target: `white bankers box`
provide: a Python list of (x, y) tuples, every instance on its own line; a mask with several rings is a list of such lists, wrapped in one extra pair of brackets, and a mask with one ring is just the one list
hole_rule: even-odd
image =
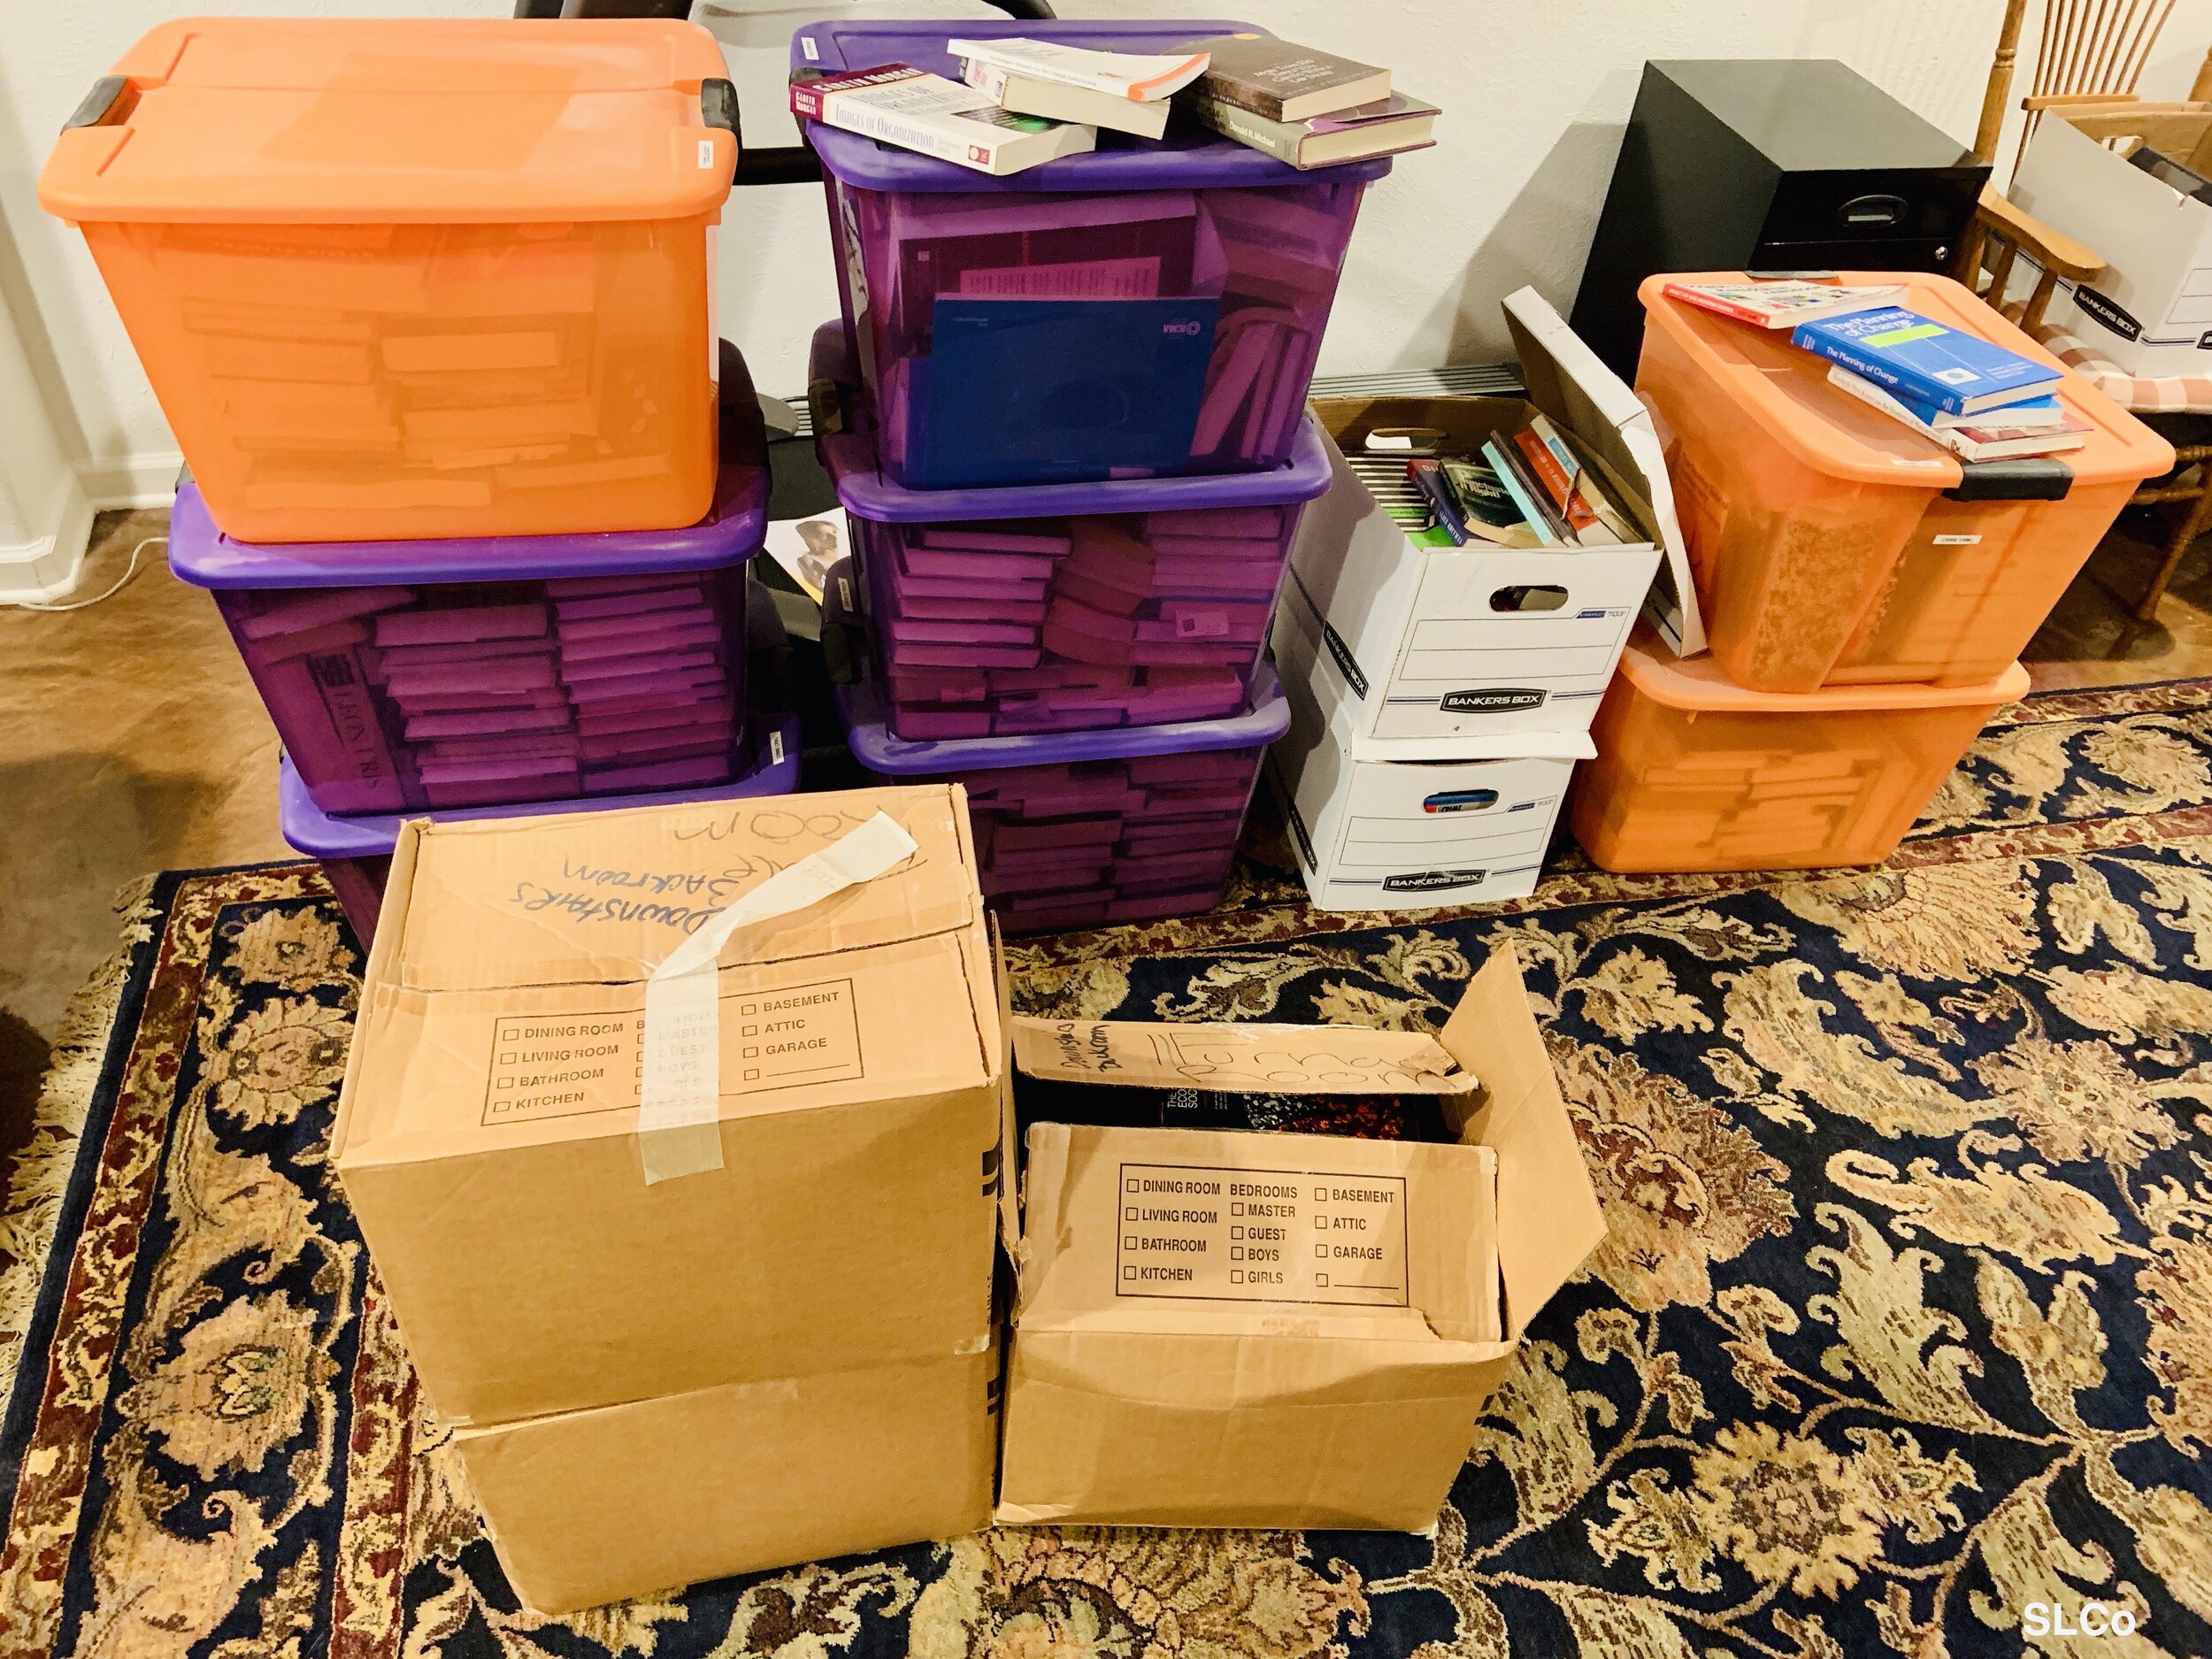
[[(1532, 288), (1523, 288), (1503, 303), (1528, 389), (1527, 401), (1484, 396), (1317, 400), (1316, 407), (1334, 443), (1331, 491), (1307, 507), (1294, 542), (1282, 603), (1325, 659), (1320, 671), (1343, 696), (1355, 734), (1396, 739), (1452, 739), (1587, 729), (1664, 553), (1678, 594), (1689, 588), (1660, 445), (1648, 411)], [(1344, 464), (1344, 452), (1402, 452), (1409, 442), (1468, 455), (1494, 433), (1517, 430), (1536, 411), (1549, 418), (1647, 539), (1635, 545), (1534, 550), (1416, 545)], [(1702, 638), (1684, 640), (1681, 617), (1653, 617), (1686, 651), (1702, 649)], [(1667, 595), (1654, 604), (1679, 611)]]
[(1595, 753), (1586, 731), (1517, 733), (1446, 740), (1386, 739), (1356, 732), (1352, 703), (1333, 697), (1306, 638), (1279, 612), (1273, 634), (1276, 660), (1293, 710), (1290, 731), (1271, 749), (1267, 762), (1312, 904), (1322, 910), (1394, 910), (1483, 902), (1525, 896), (1534, 890), (1575, 761)]

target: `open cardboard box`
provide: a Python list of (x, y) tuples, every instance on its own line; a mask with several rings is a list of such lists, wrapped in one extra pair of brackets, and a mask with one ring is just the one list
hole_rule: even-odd
[[(402, 826), (333, 1137), (333, 1160), (425, 1389), (446, 1420), (511, 1582), (532, 1607), (557, 1611), (701, 1578), (960, 1533), (987, 1519), (995, 1448), (994, 1305), (1006, 1039), (963, 790), (940, 786)], [(720, 1083), (704, 1136), (719, 1165), (648, 1184), (641, 1130), (646, 976), (680, 941), (741, 895), (881, 812), (911, 834), (917, 850), (881, 876), (735, 934), (714, 972)]]
[[(1660, 444), (1649, 411), (1532, 288), (1522, 288), (1503, 303), (1528, 390), (1526, 399), (1458, 396), (1317, 399), (1314, 406), (1333, 444), (1333, 481), (1328, 493), (1307, 507), (1293, 545), (1282, 611), (1319, 649), (1324, 703), (1344, 703), (1356, 735), (1432, 744), (1436, 740), (1586, 729), (1663, 560), (1667, 572), (1654, 601), (1663, 627), (1684, 655), (1704, 649), (1692, 590)], [(1418, 546), (1344, 464), (1345, 454), (1370, 451), (1370, 439), (1436, 442), (1448, 452), (1471, 453), (1493, 433), (1525, 426), (1532, 411), (1548, 416), (1624, 512), (1648, 533), (1634, 546), (1540, 549)]]
[(1010, 1346), (997, 1517), (999, 1522), (1421, 1530), (1432, 1524), (1526, 1325), (1604, 1235), (1604, 1220), (1509, 946), (1492, 954), (1438, 1035), (1360, 1028), (1013, 1018), (1014, 1061), (1025, 1074), (1058, 1080), (1272, 1093), (1435, 1094), (1457, 1141), (1448, 1145), (1265, 1133), (1033, 1124), (1018, 1202), (1006, 1194), (1002, 1225), (1018, 1284)]
[(2212, 178), (2212, 104), (2128, 102), (2044, 111), (2008, 192), (2010, 199), (2042, 222), (2085, 243), (2108, 263), (2093, 283), (2072, 285), (2069, 329), (2126, 373), (2153, 376), (2203, 374), (2212, 364), (2212, 204), (2136, 165), (2130, 157), (2146, 147), (2200, 175)]

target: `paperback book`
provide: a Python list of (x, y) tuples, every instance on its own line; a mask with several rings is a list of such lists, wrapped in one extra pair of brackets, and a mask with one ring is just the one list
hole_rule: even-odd
[(1061, 120), (1081, 122), (1158, 140), (1164, 133), (1171, 96), (1203, 73), (1209, 60), (1204, 51), (1160, 55), (1137, 55), (1091, 50), (1041, 41), (1018, 38), (991, 41), (952, 40), (948, 51), (963, 60), (964, 81), (1010, 111)]
[(1183, 50), (1207, 53), (1210, 62), (1196, 84), (1206, 96), (1279, 122), (1297, 122), (1386, 99), (1391, 91), (1390, 71), (1270, 36), (1240, 34), (1189, 42)]
[(2059, 369), (1901, 307), (1893, 306), (1799, 325), (1792, 334), (1792, 342), (1881, 386), (1952, 414), (1971, 414), (2044, 395), (2062, 377)]
[(2084, 447), (2093, 428), (2088, 421), (2062, 410), (2059, 422), (2024, 428), (2010, 426), (2011, 407), (1994, 409), (1980, 419), (1937, 426), (1918, 419), (1903, 402), (1878, 386), (1839, 366), (1831, 366), (1828, 379), (1835, 386), (1970, 462), (2020, 458), (2068, 452)]
[(1304, 171), (1432, 146), (1437, 106), (1397, 92), (1375, 103), (1296, 122), (1277, 121), (1198, 92), (1180, 101), (1194, 119), (1210, 129)]
[(1903, 291), (1901, 284), (1841, 286), (1836, 284), (1788, 280), (1771, 280), (1734, 284), (1699, 284), (1669, 282), (1663, 290), (1669, 297), (1766, 329), (1793, 328), (1800, 324), (1880, 306)]
[(1095, 147), (1095, 131), (1089, 127), (1018, 114), (1001, 109), (987, 93), (908, 65), (895, 65), (794, 82), (788, 95), (793, 113), (994, 176), (1004, 176)]

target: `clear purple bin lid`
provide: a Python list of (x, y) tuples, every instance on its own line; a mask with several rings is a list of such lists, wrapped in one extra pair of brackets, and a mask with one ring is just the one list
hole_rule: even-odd
[(385, 856), (393, 852), (402, 824), (413, 818), (448, 822), (708, 803), (793, 793), (796, 787), (803, 741), (799, 718), (795, 715), (755, 715), (747, 731), (750, 751), (743, 774), (714, 786), (629, 795), (568, 797), (551, 802), (511, 803), (471, 808), (408, 811), (397, 814), (338, 817), (324, 811), (315, 804), (288, 756), (281, 759), (279, 785), (280, 827), (286, 841), (298, 852), (319, 858)]
[[(818, 123), (805, 123), (806, 137), (827, 168), (842, 182), (869, 190), (1023, 194), (1282, 187), (1307, 182), (1363, 182), (1385, 176), (1392, 165), (1382, 157), (1302, 172), (1235, 141), (1174, 123), (1164, 141), (1155, 142), (1102, 131), (1097, 151), (1064, 157), (999, 179)], [(1253, 24), (1221, 19), (981, 20), (962, 18), (936, 20), (900, 19), (822, 21), (801, 28), (793, 35), (789, 66), (829, 73), (900, 63), (959, 81), (961, 66), (944, 49), (950, 39), (1033, 38), (1107, 50), (1164, 54), (1194, 39), (1240, 32), (1270, 34)]]
[[(819, 436), (817, 448), (846, 511), (871, 521), (899, 524), (1138, 513), (1242, 507), (1264, 508), (1304, 503), (1326, 493), (1333, 475), (1327, 449), (1318, 420), (1310, 412), (1303, 417), (1286, 464), (1266, 471), (1078, 482), (924, 490), (909, 489), (881, 472), (873, 434), (859, 429)], [(818, 327), (810, 350), (809, 384), (831, 382), (844, 394), (845, 409), (856, 414), (864, 405), (850, 372), (849, 352), (841, 322), (833, 320)]]
[(713, 509), (698, 525), (674, 530), (332, 543), (257, 544), (235, 541), (215, 526), (195, 485), (180, 486), (171, 522), (168, 563), (178, 578), (208, 589), (280, 588), (557, 579), (710, 570), (741, 563), (758, 552), (764, 535), (769, 477), (765, 468), (726, 461), (720, 469)]

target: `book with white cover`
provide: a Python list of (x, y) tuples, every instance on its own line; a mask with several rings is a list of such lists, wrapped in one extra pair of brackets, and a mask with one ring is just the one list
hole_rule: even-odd
[(1004, 176), (1095, 147), (1094, 128), (1013, 114), (996, 107), (989, 94), (905, 65), (892, 65), (793, 83), (788, 93), (792, 113), (994, 176)]

